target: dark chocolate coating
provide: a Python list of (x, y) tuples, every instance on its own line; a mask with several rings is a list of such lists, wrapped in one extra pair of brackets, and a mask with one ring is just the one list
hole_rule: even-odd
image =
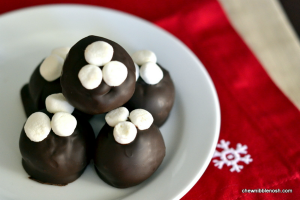
[(37, 105), (35, 104), (34, 103), (29, 92), (29, 84), (25, 84), (21, 89), (21, 97), (24, 110), (27, 118), (33, 113), (37, 111), (38, 111)]
[(29, 117), (32, 113), (36, 112), (45, 108), (45, 99), (50, 95), (56, 93), (60, 93), (62, 92), (60, 84), (60, 80), (59, 78), (51, 82), (49, 82), (42, 77), (39, 70), (41, 65), (43, 61), (36, 67), (36, 68), (30, 78), (29, 84), (24, 85), (22, 89), (21, 90), (21, 96), (23, 104), (24, 109), (27, 117)]
[(137, 79), (135, 91), (132, 97), (124, 106), (128, 108), (131, 111), (135, 109), (141, 108), (146, 110), (150, 112), (154, 119), (154, 123), (159, 127), (164, 124), (167, 119), (172, 108), (174, 103), (175, 94), (175, 90), (173, 82), (170, 76), (169, 72), (159, 65), (162, 70), (164, 75), (162, 80), (158, 83), (154, 85), (150, 85), (144, 82), (144, 81), (140, 76), (138, 80)]
[[(75, 130), (71, 136), (65, 137), (56, 136), (52, 130), (44, 140), (40, 142), (32, 142), (27, 136), (23, 127), (19, 142), (19, 146), (22, 157), (22, 164), (25, 171), (29, 174), (31, 179), (35, 180), (42, 183), (56, 185), (65, 185), (74, 181), (81, 176), (93, 156), (95, 144), (95, 136), (92, 128), (88, 121), (79, 116), (74, 114), (77, 120), (77, 125)], [(51, 119), (53, 115), (44, 110), (40, 111), (46, 113)]]
[(125, 188), (137, 185), (147, 179), (155, 172), (162, 162), (165, 155), (165, 146), (163, 138), (160, 131), (153, 123), (150, 128), (142, 131), (138, 130), (135, 140), (129, 144), (123, 145), (116, 142), (113, 135), (113, 127), (111, 127), (106, 123), (101, 130), (96, 140), (96, 147), (94, 163), (96, 171), (100, 178), (108, 184), (118, 188)]
[[(46, 98), (50, 95), (53, 94), (58, 93), (62, 93), (62, 90), (60, 84), (60, 78), (57, 79), (51, 82), (49, 82), (42, 77), (39, 70), (40, 67), (42, 62), (36, 67), (36, 68), (30, 78), (30, 79), (29, 83), (24, 85), (21, 90), (21, 97), (26, 116), (28, 117), (35, 112), (46, 108), (45, 103)], [(86, 119), (88, 120), (93, 116), (80, 112), (81, 111), (75, 109), (74, 112), (80, 115)]]
[[(123, 105), (130, 99), (134, 92), (135, 86), (135, 67), (133, 62), (131, 58), (127, 52), (121, 46), (114, 42), (110, 40), (101, 37), (95, 36), (89, 36), (84, 38), (75, 44), (71, 49), (65, 61), (63, 68), (61, 79), (61, 83), (62, 91), (67, 100), (76, 108), (82, 112), (94, 115), (104, 113), (112, 110)], [(96, 89), (89, 90), (83, 87), (78, 77), (78, 74), (81, 68), (88, 64), (85, 59), (84, 54), (86, 47), (96, 41), (103, 41), (109, 43), (113, 47), (114, 51), (112, 61), (117, 61), (121, 62), (126, 66), (128, 70), (128, 74), (126, 79), (121, 85), (116, 87), (112, 87), (106, 84), (103, 79), (101, 83)]]

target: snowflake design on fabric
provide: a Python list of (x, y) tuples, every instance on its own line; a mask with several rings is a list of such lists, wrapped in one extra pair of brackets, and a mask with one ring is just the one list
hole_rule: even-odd
[[(213, 158), (218, 157), (221, 159), (219, 160), (213, 160), (215, 166), (219, 168), (219, 169), (223, 169), (222, 168), (225, 163), (227, 166), (231, 166), (230, 172), (231, 171), (232, 172), (237, 171), (235, 172), (240, 172), (243, 167), (242, 165), (238, 165), (238, 162), (243, 162), (246, 164), (248, 164), (253, 161), (253, 160), (247, 152), (247, 148), (249, 148), (245, 145), (241, 145), (239, 142), (236, 146), (236, 149), (230, 148), (229, 147), (230, 142), (229, 141), (221, 140), (219, 145), (218, 143), (217, 146), (219, 148), (224, 150), (220, 152), (216, 150), (213, 156)], [(241, 154), (246, 154), (246, 155), (242, 157)]]

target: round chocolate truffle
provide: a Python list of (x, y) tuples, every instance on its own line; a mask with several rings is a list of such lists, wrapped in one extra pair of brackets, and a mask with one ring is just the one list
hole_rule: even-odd
[[(135, 86), (135, 66), (129, 54), (125, 50), (125, 49), (118, 44), (108, 39), (96, 36), (89, 36), (82, 39), (71, 48), (63, 66), (63, 69), (61, 79), (61, 83), (62, 91), (67, 100), (76, 108), (81, 111), (90, 114), (99, 114), (107, 112), (116, 108), (126, 103), (130, 99), (134, 92)], [(128, 73), (125, 80), (119, 86), (111, 86), (105, 82), (105, 70), (100, 66), (87, 62), (85, 54), (86, 48), (96, 42), (103, 42), (112, 47), (113, 51), (112, 57), (110, 61), (114, 66), (117, 64), (122, 66)], [(86, 77), (90, 76), (89, 71), (87, 66), (92, 66), (90, 65), (98, 67), (103, 71), (103, 78), (99, 85), (94, 88), (96, 81), (91, 83), (82, 84)], [(94, 86), (89, 89), (88, 89), (83, 85)], [(84, 72), (79, 74), (80, 70), (85, 67)], [(96, 73), (95, 67), (91, 67)], [(101, 74), (97, 72), (97, 76)]]
[[(36, 68), (30, 78), (30, 79), (29, 83), (24, 85), (21, 90), (21, 96), (23, 107), (25, 111), (26, 116), (28, 117), (33, 113), (46, 108), (45, 105), (45, 101), (48, 96), (52, 94), (62, 93), (62, 91), (60, 83), (60, 78), (58, 78), (52, 81), (48, 81), (44, 79), (41, 75), (40, 70), (41, 64), (44, 62), (42, 61)], [(87, 114), (75, 109), (74, 112), (88, 120), (93, 116), (88, 114)]]
[(36, 112), (45, 108), (45, 101), (48, 96), (55, 93), (61, 93), (62, 91), (60, 84), (60, 79), (58, 78), (55, 80), (50, 82), (46, 80), (41, 76), (40, 71), (40, 67), (43, 61), (36, 67), (36, 68), (30, 78), (30, 79), (29, 83), (23, 86), (21, 90), (21, 97), (24, 109), (27, 117), (29, 117), (32, 113)]
[[(93, 156), (95, 144), (95, 136), (91, 125), (83, 118), (75, 113), (73, 114), (77, 121), (76, 127), (74, 131), (70, 136), (64, 137), (56, 135), (52, 129), (46, 138), (39, 142), (35, 142), (30, 139), (25, 132), (25, 129), (22, 130), (19, 142), (19, 146), (22, 157), (22, 165), (26, 172), (30, 175), (30, 179), (46, 184), (57, 185), (65, 185), (74, 181), (81, 176)], [(39, 112), (43, 112), (51, 119), (53, 115), (45, 110)]]
[(101, 179), (110, 185), (119, 188), (126, 188), (137, 185), (147, 179), (155, 172), (162, 162), (165, 155), (165, 146), (163, 138), (159, 129), (153, 124), (147, 130), (137, 130), (137, 134), (134, 140), (128, 144), (120, 144), (114, 140), (113, 132), (114, 128), (109, 126), (107, 123), (101, 130), (96, 140), (96, 148), (94, 162), (96, 171)]
[(154, 123), (159, 127), (163, 125), (167, 119), (172, 108), (174, 103), (175, 94), (175, 90), (174, 85), (169, 72), (158, 64), (158, 66), (162, 69), (163, 73), (163, 79), (158, 83), (153, 85), (147, 84), (140, 76), (137, 81), (135, 91), (131, 98), (124, 106), (128, 108), (130, 111), (139, 108), (145, 109), (151, 113), (154, 119)]

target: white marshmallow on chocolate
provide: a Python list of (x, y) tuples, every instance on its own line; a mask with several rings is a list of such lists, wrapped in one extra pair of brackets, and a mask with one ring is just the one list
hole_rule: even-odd
[(98, 66), (102, 66), (110, 62), (113, 56), (114, 51), (112, 46), (106, 42), (102, 41), (96, 41), (87, 46), (84, 53), (85, 59), (89, 64), (92, 64)]
[(48, 96), (46, 99), (46, 108), (48, 112), (52, 113), (63, 112), (72, 113), (74, 111), (74, 107), (68, 102), (62, 93), (56, 93), (58, 94), (53, 94)]
[(139, 65), (142, 65), (148, 62), (152, 62), (155, 63), (157, 62), (157, 58), (154, 52), (153, 52), (149, 50), (142, 50), (138, 51), (133, 54), (132, 53), (132, 58), (135, 63)]
[(137, 130), (134, 124), (130, 122), (126, 121), (122, 122), (120, 122), (115, 126), (113, 131), (113, 135), (115, 139), (115, 141), (121, 144), (128, 144), (132, 142), (135, 138), (137, 134)]
[(70, 47), (59, 47), (54, 49), (53, 49), (51, 53), (52, 54), (59, 56), (65, 60), (68, 53), (69, 53)]
[(55, 80), (60, 77), (62, 69), (63, 63), (64, 63), (64, 59), (59, 56), (53, 54), (49, 56), (43, 61), (43, 62), (40, 67), (40, 73), (42, 77), (46, 80), (50, 82)]
[(129, 112), (127, 108), (123, 107), (120, 107), (111, 111), (106, 114), (105, 119), (108, 125), (112, 127), (114, 127), (120, 122), (125, 121), (127, 120), (129, 116)]
[(125, 80), (127, 78), (128, 72), (127, 67), (122, 63), (118, 61), (112, 61), (106, 64), (105, 64), (102, 70), (103, 75), (103, 79), (106, 83), (107, 85), (112, 86), (118, 86), (122, 84)]
[(149, 128), (152, 124), (154, 120), (152, 114), (149, 112), (143, 109), (136, 109), (132, 111), (129, 116), (130, 121), (140, 129), (138, 130), (145, 130)]
[(136, 82), (138, 80), (139, 76), (139, 66), (135, 63), (134, 62), (135, 68)]
[(160, 82), (163, 78), (163, 73), (162, 69), (155, 63), (150, 62), (143, 64), (140, 69), (140, 75), (142, 78), (147, 84), (154, 85)]
[(32, 114), (31, 114), (27, 120), (24, 126), (24, 130), (27, 136), (31, 141), (35, 142), (39, 142), (43, 140), (47, 137), (51, 130), (50, 119), (45, 113), (40, 112), (36, 112)]
[(91, 65), (86, 65), (80, 69), (78, 76), (78, 77), (80, 81), (84, 88), (89, 89), (89, 90), (94, 89), (98, 87), (102, 81), (102, 73), (101, 69), (97, 66), (93, 65), (89, 64)]
[(77, 125), (77, 121), (75, 117), (72, 115), (68, 113), (62, 112), (58, 112), (53, 115), (51, 122), (51, 127), (54, 133), (59, 136), (66, 137), (71, 135), (74, 131)]

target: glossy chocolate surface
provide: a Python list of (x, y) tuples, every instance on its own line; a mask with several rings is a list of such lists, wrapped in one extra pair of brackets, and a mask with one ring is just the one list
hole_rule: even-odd
[[(26, 116), (28, 117), (33, 113), (46, 108), (45, 103), (46, 98), (50, 95), (53, 94), (58, 93), (62, 93), (62, 91), (60, 83), (60, 78), (57, 79), (51, 82), (46, 81), (40, 74), (39, 70), (41, 63), (36, 67), (36, 68), (30, 78), (30, 79), (29, 83), (24, 85), (21, 90), (21, 96), (23, 107), (25, 111)], [(93, 116), (88, 114), (83, 113), (76, 109), (75, 108), (74, 112), (88, 120)]]
[[(130, 99), (134, 92), (135, 86), (135, 67), (133, 62), (130, 56), (121, 46), (114, 42), (110, 40), (101, 37), (95, 36), (89, 36), (84, 38), (75, 44), (71, 49), (65, 61), (63, 68), (61, 79), (62, 92), (69, 102), (76, 108), (81, 111), (85, 113), (92, 114), (99, 114), (107, 112), (121, 106), (125, 103)], [(84, 57), (84, 52), (87, 46), (96, 41), (104, 41), (108, 43), (113, 47), (114, 51), (112, 61), (120, 61), (127, 67), (128, 71), (128, 75), (125, 81), (121, 85), (116, 87), (112, 87), (108, 85), (102, 80), (101, 84), (97, 88), (90, 90), (83, 87), (78, 77), (78, 73), (82, 67), (88, 64)]]
[(111, 185), (118, 188), (125, 188), (137, 185), (151, 176), (157, 169), (162, 162), (165, 155), (165, 146), (163, 138), (158, 128), (154, 124), (148, 129), (143, 131), (139, 130), (135, 139), (132, 143), (123, 145), (116, 142), (113, 136), (113, 127), (111, 127), (106, 123), (101, 130), (97, 138), (96, 143), (95, 159), (94, 160), (96, 172), (102, 180)]
[(159, 127), (164, 124), (168, 117), (174, 103), (175, 94), (175, 90), (173, 82), (170, 76), (169, 72), (159, 65), (163, 71), (164, 76), (162, 80), (158, 84), (152, 85), (146, 84), (140, 76), (138, 80), (137, 79), (135, 91), (132, 97), (125, 105), (130, 111), (136, 109), (141, 108), (146, 110), (150, 112), (154, 119), (154, 123)]
[[(40, 142), (32, 142), (27, 136), (23, 127), (19, 142), (19, 146), (22, 157), (22, 164), (25, 171), (29, 174), (31, 179), (35, 180), (42, 183), (56, 185), (65, 185), (76, 180), (84, 171), (93, 156), (95, 144), (95, 136), (92, 127), (86, 120), (75, 114), (74, 115), (77, 120), (77, 126), (73, 134), (67, 137), (61, 137), (56, 135), (52, 130), (44, 140)], [(53, 115), (44, 110), (40, 111), (46, 113), (51, 119)]]
[(45, 101), (48, 96), (55, 93), (60, 93), (62, 92), (60, 84), (60, 80), (59, 78), (51, 82), (46, 81), (41, 75), (39, 71), (40, 66), (42, 62), (36, 67), (36, 68), (30, 78), (30, 79), (29, 83), (23, 86), (21, 90), (21, 97), (24, 109), (27, 117), (29, 117), (32, 113), (36, 112), (45, 108)]

